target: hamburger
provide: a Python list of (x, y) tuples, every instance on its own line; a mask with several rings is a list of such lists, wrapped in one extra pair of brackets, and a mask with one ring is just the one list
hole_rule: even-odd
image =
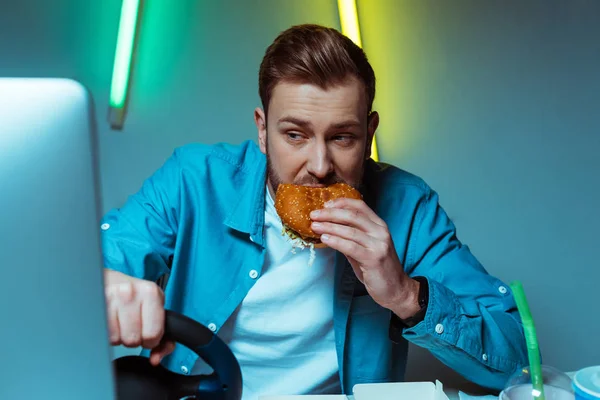
[(315, 210), (324, 208), (324, 204), (328, 201), (340, 198), (346, 198), (361, 199), (362, 197), (359, 191), (347, 184), (343, 183), (337, 183), (324, 187), (313, 187), (290, 184), (281, 184), (277, 187), (275, 202), (275, 207), (283, 226), (282, 235), (287, 236), (292, 242), (292, 252), (295, 252), (296, 247), (302, 249), (309, 247), (311, 250), (311, 265), (314, 258), (314, 248), (321, 248), (326, 246), (320, 239), (320, 235), (316, 234), (311, 228), (311, 224), (310, 213)]

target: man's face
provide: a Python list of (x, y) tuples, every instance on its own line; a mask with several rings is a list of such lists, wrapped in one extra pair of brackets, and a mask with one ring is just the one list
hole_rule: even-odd
[(343, 182), (358, 188), (361, 183), (365, 162), (370, 156), (372, 138), (378, 123), (378, 117), (376, 113), (367, 116), (367, 102), (363, 85), (357, 79), (348, 79), (345, 83), (325, 90), (317, 86), (309, 84), (282, 82), (274, 86), (268, 110), (268, 121), (260, 108), (255, 111), (255, 121), (258, 129), (260, 150), (267, 155), (268, 171), (267, 177), (269, 189), (273, 196), (280, 182), (321, 187), (337, 182)]

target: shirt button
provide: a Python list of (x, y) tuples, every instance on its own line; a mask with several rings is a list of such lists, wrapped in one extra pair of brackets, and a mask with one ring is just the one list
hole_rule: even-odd
[(444, 332), (444, 326), (441, 324), (437, 324), (435, 328), (436, 333), (441, 334)]
[(483, 361), (487, 361), (488, 359), (488, 355), (484, 353), (482, 356)]
[(498, 291), (502, 294), (506, 294), (508, 290), (507, 289), (505, 286), (500, 286), (498, 289)]
[(215, 332), (217, 328), (215, 324), (214, 323), (210, 323), (209, 325), (208, 323), (208, 329), (212, 331), (213, 332)]
[(258, 274), (258, 272), (257, 271), (253, 269), (249, 273), (250, 278), (255, 279), (257, 278)]
[(182, 365), (180, 369), (182, 373), (187, 375), (189, 372), (189, 370), (187, 366), (183, 365)]
[(106, 223), (104, 223), (101, 225), (101, 229), (105, 231), (109, 229), (110, 228), (110, 224)]
[(254, 240), (252, 236), (249, 236), (250, 241), (254, 243)]

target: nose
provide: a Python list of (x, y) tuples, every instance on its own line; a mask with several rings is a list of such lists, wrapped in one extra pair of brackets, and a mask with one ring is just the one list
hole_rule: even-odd
[(307, 165), (307, 171), (312, 175), (320, 179), (324, 179), (333, 172), (333, 165), (332, 161), (331, 156), (327, 147), (325, 143), (317, 143), (313, 148), (309, 150)]

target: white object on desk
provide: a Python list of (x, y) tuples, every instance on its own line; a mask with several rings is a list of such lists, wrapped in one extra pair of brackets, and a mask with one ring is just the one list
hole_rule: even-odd
[(431, 400), (449, 400), (448, 396), (444, 393), (442, 383), (436, 380), (436, 383), (428, 382), (415, 382), (381, 383), (358, 384), (353, 387), (353, 395), (294, 395), (272, 396), (260, 396), (258, 400), (304, 400), (308, 397), (312, 400), (391, 400), (408, 399)]
[(346, 400), (351, 399), (352, 396), (340, 395), (262, 395), (264, 396), (259, 396), (259, 400)]
[[(435, 400), (497, 400), (499, 397), (492, 395), (469, 395), (463, 392), (451, 388), (444, 391), (442, 383), (436, 380), (435, 384), (431, 382), (409, 382), (393, 383), (359, 384), (355, 385), (353, 389), (353, 395), (300, 395), (268, 396), (260, 396), (258, 400), (374, 400), (393, 400), (412, 399), (414, 398), (426, 400), (430, 399)], [(566, 372), (571, 379), (576, 372)]]
[(441, 382), (436, 380), (435, 384), (431, 382), (410, 382), (388, 383), (358, 384), (353, 387), (354, 400), (373, 400), (371, 399), (384, 400), (413, 399), (428, 400), (449, 400), (447, 395), (443, 392), (443, 386)]

